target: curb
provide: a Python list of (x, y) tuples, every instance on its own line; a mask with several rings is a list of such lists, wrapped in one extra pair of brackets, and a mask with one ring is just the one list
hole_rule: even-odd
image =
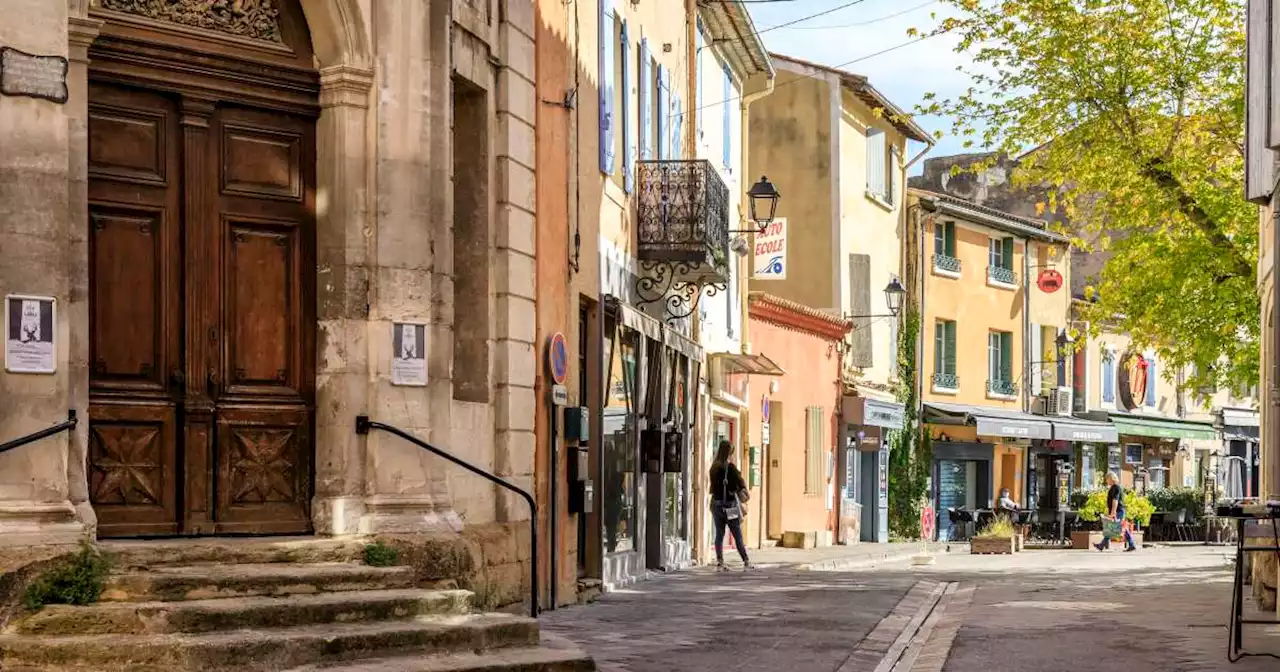
[[(848, 558), (836, 558), (808, 563), (796, 563), (789, 565), (802, 571), (838, 571), (868, 567), (883, 563), (906, 561), (921, 552), (919, 547), (909, 550), (905, 549), (868, 556), (863, 556)], [(924, 550), (936, 555), (941, 552), (945, 553), (942, 547), (931, 545)]]

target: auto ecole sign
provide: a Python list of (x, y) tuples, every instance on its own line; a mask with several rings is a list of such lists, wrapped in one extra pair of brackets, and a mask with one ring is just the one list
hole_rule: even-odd
[(764, 231), (755, 233), (754, 250), (754, 279), (786, 279), (787, 223), (786, 218), (777, 218), (766, 227)]

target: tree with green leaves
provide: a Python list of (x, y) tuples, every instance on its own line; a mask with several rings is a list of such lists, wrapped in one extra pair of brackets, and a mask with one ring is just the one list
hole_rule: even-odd
[(960, 67), (972, 80), (968, 91), (948, 100), (929, 95), (917, 113), (951, 117), (953, 133), (1004, 156), (1022, 156), (1012, 178), (1016, 186), (1043, 193), (1042, 212), (1064, 218), (1075, 246), (1108, 256), (1100, 275), (1090, 280), (1082, 317), (1096, 327), (1104, 322), (1133, 336), (1136, 346), (1155, 348), (1168, 373), (1194, 365), (1187, 388), (1254, 384), (1258, 378), (1259, 303), (1255, 288), (1258, 247), (1258, 209), (1244, 200), (1245, 29), (1243, 0), (942, 0), (957, 11), (933, 29), (960, 36), (957, 48), (973, 65)]

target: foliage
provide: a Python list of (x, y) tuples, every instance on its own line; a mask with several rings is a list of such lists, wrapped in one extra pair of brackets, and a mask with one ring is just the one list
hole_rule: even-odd
[[(1148, 524), (1151, 516), (1155, 512), (1155, 508), (1147, 498), (1136, 494), (1131, 491), (1125, 491), (1124, 497), (1125, 509), (1125, 519), (1137, 524), (1144, 525)], [(1086, 521), (1096, 521), (1108, 512), (1107, 505), (1107, 490), (1098, 490), (1090, 493), (1084, 506), (1078, 509), (1079, 519)]]
[[(1101, 492), (1093, 488), (1080, 488), (1072, 491), (1069, 496), (1069, 509), (1079, 511), (1085, 507), (1090, 497), (1096, 492)], [(1104, 494), (1105, 500), (1105, 490), (1101, 490)]]
[(1204, 500), (1204, 490), (1186, 487), (1169, 487), (1150, 490), (1146, 495), (1156, 511), (1173, 512), (1187, 511), (1194, 515), (1202, 509)]
[(898, 399), (905, 407), (903, 429), (890, 432), (889, 439), (890, 452), (888, 470), (889, 526), (891, 536), (913, 539), (921, 538), (919, 522), (921, 503), (924, 499), (931, 466), (931, 439), (920, 428), (918, 412), (918, 393), (915, 385), (917, 340), (920, 326), (919, 311), (913, 300), (908, 302), (903, 311), (898, 348), (898, 379), (903, 382), (898, 391)]
[(996, 516), (982, 531), (974, 535), (980, 538), (1002, 538), (1013, 537), (1016, 533), (1015, 527), (1009, 516)]
[(26, 608), (35, 611), (48, 604), (88, 605), (96, 602), (100, 597), (110, 566), (106, 558), (89, 544), (83, 543), (79, 552), (68, 561), (57, 566), (39, 576), (27, 589), (24, 601)]
[(971, 88), (952, 100), (928, 94), (918, 113), (951, 117), (953, 133), (995, 152), (981, 169), (1003, 156), (1019, 157), (1013, 185), (1042, 195), (1041, 215), (1067, 225), (1074, 247), (1103, 254), (1107, 264), (1084, 293), (1090, 301), (1080, 315), (1096, 333), (1102, 323), (1132, 335), (1135, 347), (1155, 349), (1166, 373), (1192, 368), (1184, 388), (1194, 390), (1254, 383), (1258, 376), (1260, 318), (1255, 286), (1258, 239), (1257, 208), (1243, 200), (1244, 56), (1244, 2), (1233, 0), (943, 0), (957, 11), (934, 30), (959, 36), (957, 51), (971, 56)]
[(364, 561), (366, 565), (376, 567), (386, 567), (396, 565), (399, 559), (399, 551), (392, 547), (385, 545), (381, 540), (365, 545), (363, 552)]

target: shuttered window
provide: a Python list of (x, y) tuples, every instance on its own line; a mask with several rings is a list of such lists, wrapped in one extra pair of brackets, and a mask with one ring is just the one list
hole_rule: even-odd
[(1103, 403), (1110, 404), (1115, 404), (1116, 386), (1116, 368), (1114, 355), (1108, 348), (1103, 348), (1101, 355), (1101, 399)]
[(886, 177), (887, 137), (884, 132), (876, 129), (868, 129), (866, 137), (866, 160), (867, 190), (872, 194), (881, 198), (886, 198), (887, 184)]
[(992, 382), (1008, 383), (1012, 381), (1012, 332), (989, 332), (988, 352), (989, 356), (989, 368), (988, 379)]
[(695, 95), (694, 108), (696, 116), (694, 121), (696, 137), (701, 139), (706, 130), (706, 121), (704, 107), (706, 103), (704, 91), (705, 76), (703, 68), (703, 53), (705, 46), (705, 42), (703, 34), (703, 25), (700, 17), (697, 21), (695, 63)]
[(899, 172), (898, 167), (900, 163), (900, 155), (897, 146), (891, 148), (889, 155), (889, 164), (887, 168), (887, 176), (888, 184), (885, 196), (886, 201), (891, 204), (895, 203), (899, 195)]
[(611, 0), (601, 0), (598, 24), (599, 108), (599, 164), (601, 172), (612, 175), (614, 166), (614, 75), (615, 71), (614, 56), (614, 27), (613, 12)]
[[(873, 313), (871, 302), (870, 256), (865, 254), (851, 254), (849, 262), (850, 266), (850, 287), (851, 309), (853, 315), (868, 316)], [(856, 317), (852, 319), (853, 329), (850, 335), (851, 340), (850, 363), (854, 366), (866, 368), (874, 365), (872, 317)]]
[(723, 68), (722, 97), (722, 122), (723, 128), (722, 157), (723, 165), (727, 170), (731, 165), (731, 137), (732, 129), (731, 110), (734, 106), (729, 102), (733, 97), (732, 75), (729, 68), (726, 64)]
[(619, 44), (619, 60), (621, 64), (621, 126), (624, 176), (623, 183), (625, 193), (631, 193), (634, 189), (635, 133), (633, 127), (636, 115), (632, 115), (631, 102), (632, 62), (629, 49), (629, 37), (627, 24), (624, 20), (621, 24), (621, 32)]
[(935, 326), (935, 354), (934, 373), (953, 376), (956, 374), (956, 322), (948, 320), (939, 320)]
[(657, 160), (663, 160), (669, 158), (667, 143), (669, 139), (669, 120), (668, 116), (669, 100), (669, 95), (667, 71), (660, 63), (657, 67), (657, 92), (655, 104), (655, 112), (657, 119), (656, 129), (657, 139)]
[(683, 153), (682, 149), (683, 145), (681, 136), (683, 127), (683, 105), (681, 97), (673, 92), (672, 94), (671, 125), (671, 137), (669, 146), (670, 150), (670, 158), (675, 159), (679, 159), (683, 157)]
[(1014, 248), (1014, 239), (1011, 237), (995, 238), (990, 239), (989, 248), (989, 265), (994, 268), (1000, 268), (1008, 270), (1012, 270), (1013, 264)]
[(955, 222), (951, 221), (943, 221), (935, 223), (934, 238), (934, 255), (955, 258)]
[(805, 455), (806, 461), (805, 484), (805, 494), (811, 496), (817, 496), (822, 494), (823, 477), (824, 439), (824, 409), (820, 406), (811, 406), (806, 408), (806, 434)]
[(1156, 390), (1159, 379), (1157, 369), (1157, 364), (1154, 358), (1147, 358), (1148, 366), (1146, 380), (1145, 405), (1148, 407), (1155, 407), (1157, 397)]
[(1250, 200), (1270, 197), (1274, 181), (1274, 155), (1269, 146), (1269, 112), (1272, 105), (1271, 95), (1272, 89), (1272, 37), (1271, 32), (1273, 0), (1248, 0), (1247, 19), (1247, 73), (1246, 156), (1246, 195)]
[(641, 160), (653, 160), (653, 116), (652, 109), (654, 102), (654, 77), (651, 52), (646, 38), (642, 38), (640, 44), (640, 79), (639, 86), (640, 156)]

